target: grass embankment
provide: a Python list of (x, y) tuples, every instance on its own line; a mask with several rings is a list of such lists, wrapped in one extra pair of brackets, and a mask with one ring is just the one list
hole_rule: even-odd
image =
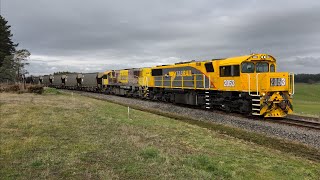
[(74, 95), (60, 94), (56, 91), (50, 90), (50, 94), (41, 95), (27, 94), (22, 95), (14, 94), (0, 94), (1, 117), (0, 122), (0, 175), (3, 179), (66, 178), (80, 179), (99, 178), (141, 179), (160, 178), (166, 179), (171, 178), (215, 178), (270, 179), (318, 179), (320, 175), (320, 163), (297, 157), (225, 135), (194, 125), (153, 114), (132, 109), (129, 120), (127, 116), (127, 108), (122, 106), (90, 98)]
[(311, 116), (315, 116), (320, 117), (320, 84), (308, 84), (298, 83), (296, 84), (295, 85), (295, 90), (296, 90), (293, 101), (294, 101), (294, 112), (297, 114)]

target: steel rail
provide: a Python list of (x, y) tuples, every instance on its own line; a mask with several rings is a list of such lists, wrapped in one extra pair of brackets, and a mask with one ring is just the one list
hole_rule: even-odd
[[(313, 121), (301, 119), (289, 118), (284, 118), (286, 119), (277, 120), (273, 119), (271, 122), (282, 124), (283, 124), (299, 127), (311, 129), (318, 130), (320, 130), (320, 122)], [(270, 123), (270, 120), (269, 121)]]
[[(286, 125), (293, 126), (301, 128), (304, 128), (316, 130), (320, 130), (320, 119), (318, 123), (316, 120), (309, 120), (308, 121), (309, 117), (307, 117), (291, 115), (291, 116), (284, 118), (280, 119), (274, 118), (269, 118), (265, 119), (261, 117), (246, 117), (246, 118), (254, 120), (266, 121), (272, 123), (276, 123)], [(240, 117), (244, 117), (246, 116), (236, 113), (227, 113), (223, 111), (219, 110), (213, 110), (213, 112), (211, 108), (210, 112), (211, 111), (214, 113), (224, 114), (227, 115)], [(181, 104), (181, 105), (178, 106), (185, 107), (189, 107), (191, 106)], [(69, 91), (73, 91), (75, 90), (62, 89), (65, 90)], [(198, 107), (193, 107), (191, 108), (200, 109), (199, 107)], [(87, 93), (91, 93), (95, 94), (95, 92), (85, 92)], [(203, 109), (201, 110), (207, 111), (209, 111), (205, 109)], [(84, 92), (82, 91), (76, 91), (79, 92)], [(112, 95), (115, 96), (117, 95)]]

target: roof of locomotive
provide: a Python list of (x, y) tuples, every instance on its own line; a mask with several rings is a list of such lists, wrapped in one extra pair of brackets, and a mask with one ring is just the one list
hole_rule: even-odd
[(98, 74), (98, 78), (101, 78), (107, 75), (111, 72), (113, 71), (111, 70), (107, 70), (107, 71), (99, 73)]
[(222, 65), (231, 65), (240, 64), (245, 61), (271, 61), (275, 62), (276, 60), (271, 55), (265, 54), (253, 54), (249, 55), (239, 56), (234, 57), (217, 59), (207, 60), (199, 61), (193, 60), (191, 61), (181, 62), (173, 64), (161, 65), (153, 67), (151, 68), (155, 69), (159, 69), (163, 67), (170, 66), (189, 65), (187, 64), (195, 63), (210, 62), (219, 61), (219, 64)]
[(266, 54), (253, 54), (249, 55), (241, 56), (227, 58), (220, 62), (219, 64), (222, 65), (231, 65), (240, 64), (245, 61), (268, 61), (275, 62), (276, 60), (273, 56)]

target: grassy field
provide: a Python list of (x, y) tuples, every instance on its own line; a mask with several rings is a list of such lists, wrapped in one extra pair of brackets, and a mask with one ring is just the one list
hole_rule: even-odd
[(25, 94), (21, 95), (15, 94), (0, 94), (0, 179), (135, 179), (265, 179), (320, 179), (320, 163), (297, 157), (282, 152), (229, 136), (205, 128), (153, 114), (132, 109), (128, 120), (127, 108), (106, 102), (76, 95), (61, 94), (54, 90), (43, 95)]
[(296, 91), (294, 97), (294, 111), (296, 114), (307, 115), (315, 116), (320, 117), (320, 84), (308, 84), (299, 83), (295, 84), (295, 89)]

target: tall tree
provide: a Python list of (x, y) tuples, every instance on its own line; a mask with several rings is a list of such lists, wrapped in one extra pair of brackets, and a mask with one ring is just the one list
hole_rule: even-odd
[(15, 48), (19, 45), (18, 44), (14, 44), (12, 40), (12, 36), (13, 36), (10, 29), (11, 27), (12, 26), (8, 25), (8, 21), (4, 20), (6, 19), (0, 15), (0, 67), (1, 67), (6, 56), (10, 56), (11, 55), (15, 52)]
[(29, 51), (25, 49), (20, 50), (16, 51), (13, 57), (13, 62), (14, 68), (13, 68), (16, 72), (17, 76), (17, 80), (20, 81), (21, 81), (22, 78), (25, 78), (25, 75), (28, 74), (28, 73), (25, 68), (25, 65), (29, 65), (29, 63), (27, 61), (29, 56), (31, 55)]
[(3, 64), (4, 65), (0, 66), (0, 83), (5, 82), (20, 82), (24, 79), (26, 74), (28, 74), (28, 73), (25, 69), (25, 65), (27, 65), (30, 63), (27, 63), (28, 57), (30, 56), (30, 52), (28, 50), (22, 49), (24, 50), (19, 50), (14, 53), (13, 55), (7, 56), (4, 59)]
[(15, 65), (13, 61), (13, 55), (9, 55), (11, 56), (6, 56), (4, 59), (2, 66), (0, 66), (0, 83), (11, 82), (15, 82), (17, 78), (17, 74), (15, 69)]

